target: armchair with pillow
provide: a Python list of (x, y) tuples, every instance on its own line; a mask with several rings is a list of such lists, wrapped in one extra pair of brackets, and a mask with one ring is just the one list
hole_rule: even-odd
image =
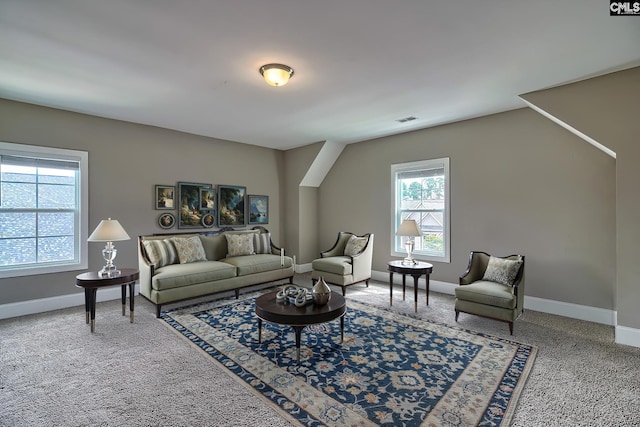
[(321, 258), (317, 259), (312, 262), (312, 281), (313, 285), (321, 277), (328, 283), (342, 287), (342, 294), (346, 295), (346, 287), (353, 284), (361, 282), (365, 282), (367, 288), (371, 275), (374, 235), (369, 233), (362, 236), (358, 236), (349, 232), (339, 232), (337, 240), (331, 249), (321, 252)]
[(523, 311), (524, 295), (524, 267), (525, 257), (521, 255), (512, 255), (505, 257), (494, 257), (484, 252), (472, 251), (470, 255), (469, 264), (467, 270), (460, 278), (460, 286), (455, 289), (455, 320), (458, 321), (459, 312), (473, 314), (509, 323), (510, 334), (513, 335), (513, 328), (514, 322)]

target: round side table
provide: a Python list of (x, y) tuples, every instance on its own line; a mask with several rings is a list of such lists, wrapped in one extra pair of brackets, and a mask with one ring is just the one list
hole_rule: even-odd
[(429, 300), (429, 278), (433, 268), (432, 264), (424, 262), (417, 262), (414, 264), (405, 263), (399, 260), (395, 260), (388, 263), (390, 291), (390, 306), (392, 305), (393, 289), (393, 274), (396, 273), (402, 274), (403, 301), (405, 299), (406, 277), (407, 274), (414, 278), (414, 311), (417, 312), (418, 298), (418, 280), (422, 275), (426, 275), (426, 303), (428, 306)]
[(122, 315), (125, 316), (126, 306), (126, 288), (129, 287), (130, 311), (130, 323), (134, 323), (134, 289), (136, 280), (139, 278), (139, 270), (124, 268), (119, 275), (113, 277), (101, 276), (96, 272), (88, 272), (80, 274), (76, 276), (76, 287), (84, 288), (85, 298), (86, 324), (91, 324), (91, 333), (95, 332), (95, 317), (96, 297), (98, 288), (113, 286), (121, 286), (122, 303)]

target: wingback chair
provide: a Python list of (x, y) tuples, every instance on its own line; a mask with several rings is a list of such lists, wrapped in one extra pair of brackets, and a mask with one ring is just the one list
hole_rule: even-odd
[(313, 285), (321, 277), (328, 283), (341, 286), (343, 297), (346, 293), (346, 287), (353, 284), (364, 281), (367, 287), (371, 276), (373, 246), (374, 234), (368, 234), (358, 236), (349, 232), (339, 232), (337, 240), (331, 249), (321, 252), (320, 257), (312, 262), (312, 281)]
[(512, 255), (505, 257), (494, 257), (484, 252), (471, 251), (467, 271), (460, 278), (460, 286), (455, 289), (455, 320), (458, 321), (459, 312), (472, 314), (507, 322), (509, 326), (510, 335), (513, 335), (514, 322), (523, 311), (525, 277), (524, 276), (525, 257), (521, 255)]

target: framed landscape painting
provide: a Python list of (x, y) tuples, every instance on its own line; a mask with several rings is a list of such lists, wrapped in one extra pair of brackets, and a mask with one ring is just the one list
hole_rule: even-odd
[(211, 189), (211, 185), (198, 183), (178, 182), (179, 200), (179, 215), (178, 228), (204, 228), (202, 221), (202, 216), (209, 212), (201, 209), (201, 189)]
[(246, 210), (245, 212), (246, 187), (242, 186), (230, 186), (218, 185), (218, 227), (231, 226), (246, 226)]
[(268, 209), (269, 205), (268, 200), (268, 196), (264, 195), (248, 195), (249, 213), (249, 224), (268, 224), (269, 220), (269, 214)]

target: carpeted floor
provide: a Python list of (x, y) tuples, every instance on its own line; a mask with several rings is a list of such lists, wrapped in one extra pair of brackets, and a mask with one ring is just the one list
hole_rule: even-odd
[[(196, 348), (190, 345), (155, 317), (153, 305), (139, 296), (136, 300), (136, 323), (130, 324), (121, 314), (119, 300), (98, 304), (96, 318), (96, 334), (90, 334), (82, 306), (47, 313), (0, 321), (0, 426), (285, 426), (290, 424)], [(528, 311), (516, 324), (513, 339), (538, 347), (538, 355), (528, 381), (521, 395), (512, 424), (516, 426), (640, 426), (640, 349), (614, 344), (613, 327)], [(435, 321), (454, 324), (453, 296), (431, 293), (429, 306), (424, 306), (424, 294), (420, 295), (419, 315)], [(388, 284), (373, 283), (368, 289), (359, 284), (349, 288), (346, 297), (388, 308)], [(509, 339), (507, 324), (461, 313), (459, 326)], [(395, 290), (393, 310), (413, 313), (412, 296), (403, 302)], [(311, 285), (307, 275), (299, 275), (295, 283)]]

